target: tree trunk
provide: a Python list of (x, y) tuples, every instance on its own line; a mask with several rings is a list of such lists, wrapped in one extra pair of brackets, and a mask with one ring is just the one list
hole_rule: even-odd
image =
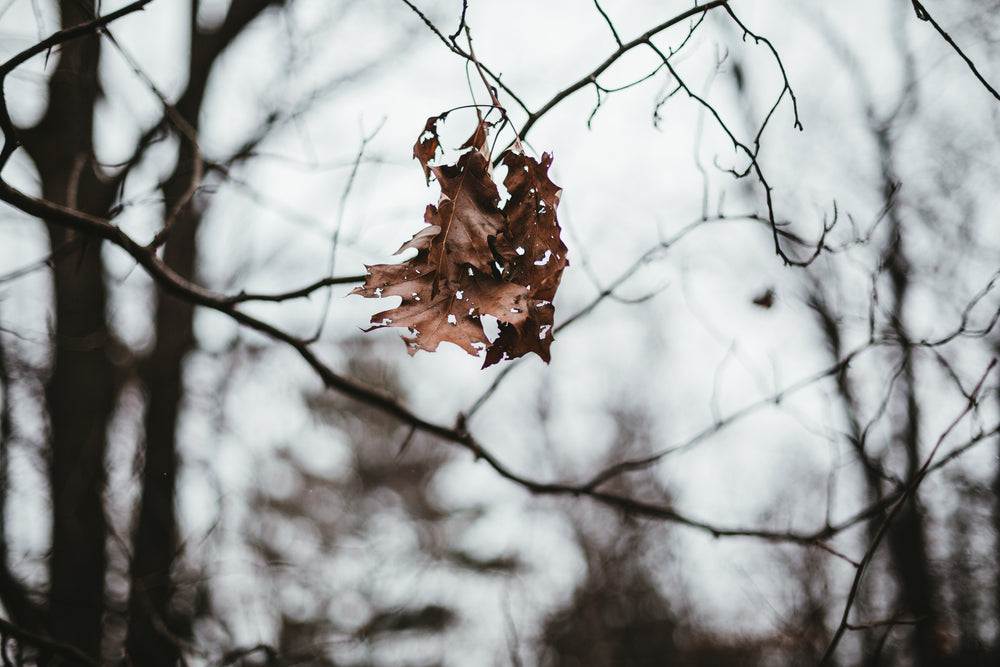
[[(145, 422), (145, 455), (141, 503), (134, 538), (126, 647), (130, 663), (147, 667), (174, 667), (182, 655), (180, 639), (188, 639), (192, 619), (170, 609), (175, 587), (173, 573), (178, 547), (175, 501), (177, 472), (179, 465), (176, 432), (183, 395), (183, 361), (194, 345), (192, 304), (159, 292), (156, 299), (156, 345), (143, 367), (142, 379), (148, 401)], [(208, 79), (217, 56), (274, 0), (245, 0), (231, 5), (221, 26), (209, 32), (198, 27), (194, 10), (191, 16), (191, 45), (188, 86), (174, 108), (191, 132), (196, 133)], [(164, 262), (180, 275), (193, 280), (197, 255), (197, 233), (202, 213), (192, 201), (185, 202), (197, 156), (189, 136), (182, 136), (177, 166), (163, 187), (165, 207), (168, 212), (180, 206), (166, 237), (163, 253)]]
[[(49, 566), (48, 618), (52, 637), (72, 644), (95, 659), (100, 657), (104, 603), (106, 521), (103, 505), (107, 427), (115, 405), (115, 368), (108, 353), (112, 343), (105, 319), (106, 296), (100, 242), (90, 239), (65, 255), (53, 265), (54, 329), (51, 372), (45, 391), (50, 431), (49, 473), (53, 522)], [(98, 80), (99, 37), (91, 35), (62, 44), (57, 66), (49, 82), (49, 104), (41, 123), (21, 134), (24, 147), (37, 166), (44, 199), (99, 215), (107, 212), (109, 188), (96, 174), (92, 141), (93, 109), (100, 95)], [(62, 27), (74, 26), (94, 16), (94, 0), (62, 0), (60, 4)], [(51, 223), (48, 228), (52, 250), (77, 242), (72, 233)]]
[[(175, 489), (178, 460), (176, 432), (180, 407), (183, 396), (183, 360), (194, 345), (192, 304), (161, 293), (158, 299), (155, 319), (157, 336), (154, 350), (144, 365), (142, 377), (148, 400), (145, 418), (145, 454), (140, 512), (133, 541), (132, 583), (130, 599), (127, 649), (129, 657), (134, 665), (173, 667), (181, 655), (178, 637), (187, 638), (191, 619), (173, 617), (170, 607), (174, 586), (172, 571), (177, 550), (177, 534), (175, 504)], [(172, 229), (164, 253), (164, 260), (182, 276), (189, 278), (193, 276), (196, 253), (195, 239), (198, 217), (191, 206), (184, 206)], [(165, 190), (168, 205), (181, 195), (169, 183)], [(178, 165), (190, 164), (192, 150), (183, 150)], [(182, 180), (183, 168), (179, 166), (172, 183)]]
[[(887, 541), (903, 607), (910, 616), (920, 620), (914, 627), (911, 644), (916, 664), (922, 667), (936, 667), (944, 662), (945, 652), (937, 637), (941, 620), (939, 586), (931, 565), (927, 542), (927, 518), (920, 506), (918, 489), (901, 510), (887, 532)], [(920, 447), (920, 411), (916, 393), (917, 382), (909, 336), (905, 322), (905, 303), (909, 293), (911, 265), (905, 253), (902, 222), (896, 209), (891, 207), (888, 214), (890, 226), (890, 245), (885, 255), (885, 266), (892, 285), (893, 298), (891, 325), (900, 345), (900, 375), (902, 398), (893, 441), (905, 450), (907, 468), (904, 483), (912, 483), (922, 463)], [(885, 160), (892, 154), (887, 130), (878, 132), (879, 143)], [(887, 200), (891, 182), (891, 168), (887, 167), (885, 180)]]

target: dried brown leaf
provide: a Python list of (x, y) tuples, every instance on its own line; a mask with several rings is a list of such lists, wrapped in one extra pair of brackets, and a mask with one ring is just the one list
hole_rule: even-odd
[[(468, 148), (452, 166), (431, 164), (440, 145), (436, 127), (441, 117), (431, 117), (413, 150), (427, 177), (434, 175), (442, 190), (438, 206), (428, 205), (423, 218), (428, 225), (396, 252), (414, 249), (418, 255), (400, 264), (369, 266), (366, 283), (351, 293), (369, 297), (401, 296), (401, 305), (372, 316), (372, 328), (407, 327), (412, 337), (403, 337), (411, 354), (420, 349), (434, 351), (441, 342), (452, 342), (475, 356), (486, 350), (484, 368), (506, 358), (515, 358), (534, 351), (548, 363), (554, 310), (552, 303), (566, 260), (566, 246), (560, 241), (556, 210), (561, 190), (546, 177), (552, 158), (544, 154), (541, 163), (519, 153), (507, 153), (503, 162), (508, 171), (504, 184), (511, 197), (501, 209), (487, 144), (488, 125), (482, 119), (463, 148)], [(497, 318), (501, 333), (491, 342), (481, 324), (484, 314)]]

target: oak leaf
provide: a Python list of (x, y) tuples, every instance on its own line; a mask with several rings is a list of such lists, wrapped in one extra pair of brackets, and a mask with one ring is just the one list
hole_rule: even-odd
[[(488, 124), (481, 119), (456, 164), (432, 165), (440, 143), (436, 125), (444, 116), (430, 117), (413, 150), (428, 180), (432, 174), (442, 189), (438, 206), (428, 205), (423, 221), (428, 225), (397, 251), (416, 250), (416, 256), (397, 265), (369, 265), (366, 283), (351, 292), (367, 297), (401, 297), (400, 306), (373, 315), (369, 330), (385, 327), (407, 327), (412, 336), (402, 336), (411, 355), (420, 349), (434, 351), (441, 342), (452, 342), (476, 357), (485, 349), (484, 367), (532, 352), (549, 362), (554, 310), (552, 302), (565, 266), (567, 247), (560, 241), (556, 210), (561, 192), (546, 176), (553, 158), (545, 153), (540, 162), (520, 153), (507, 151), (502, 160), (508, 171), (504, 184), (510, 198), (503, 204), (493, 176), (487, 141)], [(481, 317), (492, 316), (499, 322), (499, 334), (493, 341), (486, 336)]]

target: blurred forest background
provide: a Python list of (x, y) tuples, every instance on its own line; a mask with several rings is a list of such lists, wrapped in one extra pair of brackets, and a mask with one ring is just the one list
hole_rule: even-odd
[[(1000, 665), (1000, 376), (992, 363), (1000, 350), (1000, 1), (716, 1), (206, 0), (3, 0), (0, 4), (0, 201), (0, 651), (5, 665), (786, 665)], [(530, 154), (554, 153), (551, 179), (563, 188), (559, 216), (571, 260), (558, 295), (551, 365), (529, 357), (486, 369), (454, 345), (410, 357), (394, 329), (362, 333), (372, 313), (392, 307), (346, 294), (421, 228), (424, 209), (438, 197), (410, 155), (427, 118), (453, 109), (441, 129), (449, 157), (476, 125), (473, 103), (490, 103), (471, 49), (512, 123), (496, 127), (494, 158), (519, 134)]]

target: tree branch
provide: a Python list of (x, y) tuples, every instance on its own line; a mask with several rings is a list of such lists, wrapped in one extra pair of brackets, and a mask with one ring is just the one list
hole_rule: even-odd
[(955, 42), (950, 36), (933, 18), (919, 0), (911, 0), (918, 19), (930, 23), (942, 37), (966, 63), (975, 76), (993, 97), (1000, 101), (1000, 93), (988, 83), (978, 70), (973, 62)]
[(633, 40), (622, 45), (599, 65), (587, 75), (555, 94), (552, 98), (536, 111), (531, 113), (519, 132), (519, 136), (524, 139), (532, 127), (547, 113), (553, 108), (579, 90), (595, 82), (597, 78), (628, 52), (637, 47), (649, 44), (653, 36), (689, 18), (728, 4), (729, 0), (714, 0), (705, 4), (693, 7), (652, 28)]

